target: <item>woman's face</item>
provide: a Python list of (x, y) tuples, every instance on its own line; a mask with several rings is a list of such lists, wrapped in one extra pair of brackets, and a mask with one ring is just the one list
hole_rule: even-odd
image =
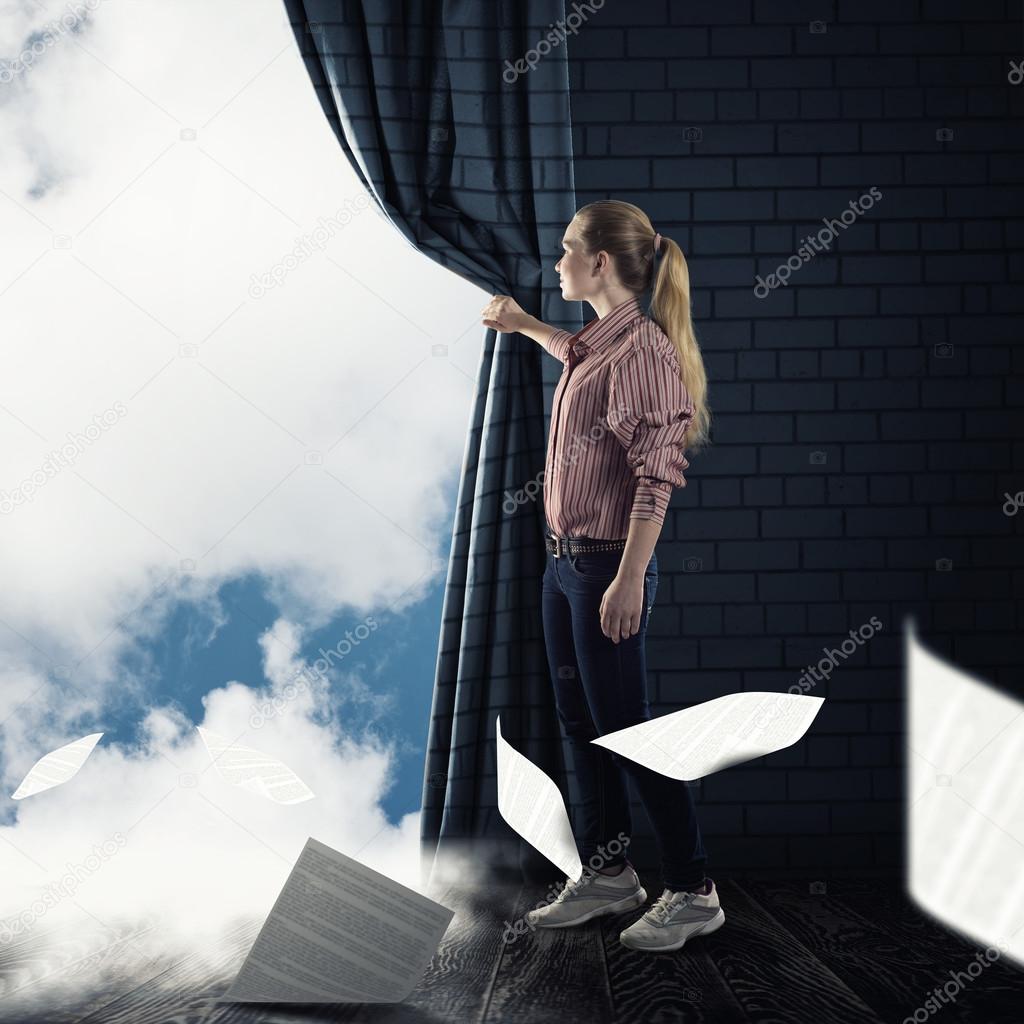
[(566, 301), (580, 301), (586, 298), (585, 289), (594, 283), (589, 273), (591, 263), (583, 257), (581, 246), (581, 242), (576, 232), (576, 226), (574, 221), (567, 228), (562, 240), (563, 248), (563, 255), (555, 265), (561, 281), (562, 298)]

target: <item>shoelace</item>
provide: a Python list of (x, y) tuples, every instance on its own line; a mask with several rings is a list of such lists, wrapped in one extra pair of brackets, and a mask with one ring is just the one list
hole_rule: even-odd
[[(595, 871), (589, 871), (585, 869), (583, 875), (579, 881), (575, 882), (568, 878), (561, 891), (553, 902), (562, 902), (567, 896), (574, 895), (597, 879), (602, 877), (600, 873)], [(623, 872), (627, 869), (623, 867)]]
[(589, 884), (589, 880), (585, 876), (579, 880), (581, 881), (575, 882), (567, 876), (566, 881), (561, 890), (552, 902), (557, 903), (563, 902), (568, 896), (573, 895), (586, 885)]
[(644, 917), (649, 919), (651, 923), (665, 924), (681, 909), (688, 906), (698, 894), (692, 892), (676, 893), (666, 889), (646, 913)]

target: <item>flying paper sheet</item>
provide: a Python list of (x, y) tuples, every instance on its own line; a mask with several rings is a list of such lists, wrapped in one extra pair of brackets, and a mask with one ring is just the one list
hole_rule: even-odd
[(1019, 964), (1024, 964), (1024, 787), (1024, 703), (936, 656), (919, 642), (912, 625), (904, 633), (908, 687), (906, 762), (908, 767), (907, 804), (908, 865), (907, 876), (910, 894), (923, 909), (977, 942), (995, 947)]
[(496, 720), (498, 807), (502, 816), (515, 831), (575, 882), (582, 876), (583, 869), (562, 795), (553, 781), (542, 771), (505, 741), (501, 733), (500, 716)]
[(724, 696), (602, 736), (592, 741), (663, 775), (679, 780), (692, 781), (734, 765), (791, 746), (804, 735), (824, 702), (824, 698), (789, 693), (743, 692)]
[(66, 782), (75, 776), (89, 756), (103, 733), (89, 735), (46, 754), (34, 764), (12, 795), (12, 799), (19, 799), (36, 794)]
[(313, 799), (315, 795), (295, 773), (281, 762), (258, 750), (235, 744), (223, 736), (201, 727), (196, 727), (218, 769), (222, 778), (230, 784), (239, 786), (281, 804), (294, 804)]
[(310, 836), (230, 989), (221, 1000), (245, 1002), (400, 1002), (416, 987), (452, 920), (454, 912)]

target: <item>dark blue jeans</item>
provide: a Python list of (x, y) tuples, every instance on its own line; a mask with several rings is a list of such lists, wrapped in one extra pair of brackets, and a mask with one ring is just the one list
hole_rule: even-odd
[[(590, 742), (594, 738), (651, 719), (647, 690), (645, 644), (648, 621), (658, 585), (657, 558), (653, 555), (644, 575), (644, 601), (640, 631), (616, 644), (601, 631), (599, 611), (602, 597), (616, 575), (622, 555), (621, 550), (556, 557), (549, 551), (542, 587), (542, 612), (546, 647), (559, 720), (571, 747), (581, 799), (581, 812), (574, 831), (584, 865), (621, 832), (631, 837), (632, 827), (626, 777), (631, 778), (656, 833), (665, 886), (676, 890), (699, 886), (704, 882), (706, 861), (692, 794), (686, 783), (664, 776)], [(627, 859), (623, 854), (603, 857), (601, 866), (612, 866)]]

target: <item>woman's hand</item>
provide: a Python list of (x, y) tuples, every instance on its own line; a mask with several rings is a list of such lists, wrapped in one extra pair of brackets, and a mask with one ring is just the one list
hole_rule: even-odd
[(483, 325), (503, 333), (515, 333), (529, 321), (530, 317), (511, 296), (495, 295), (482, 312)]
[(644, 609), (644, 577), (625, 576), (617, 575), (603, 596), (600, 608), (601, 631), (616, 644), (639, 631)]

